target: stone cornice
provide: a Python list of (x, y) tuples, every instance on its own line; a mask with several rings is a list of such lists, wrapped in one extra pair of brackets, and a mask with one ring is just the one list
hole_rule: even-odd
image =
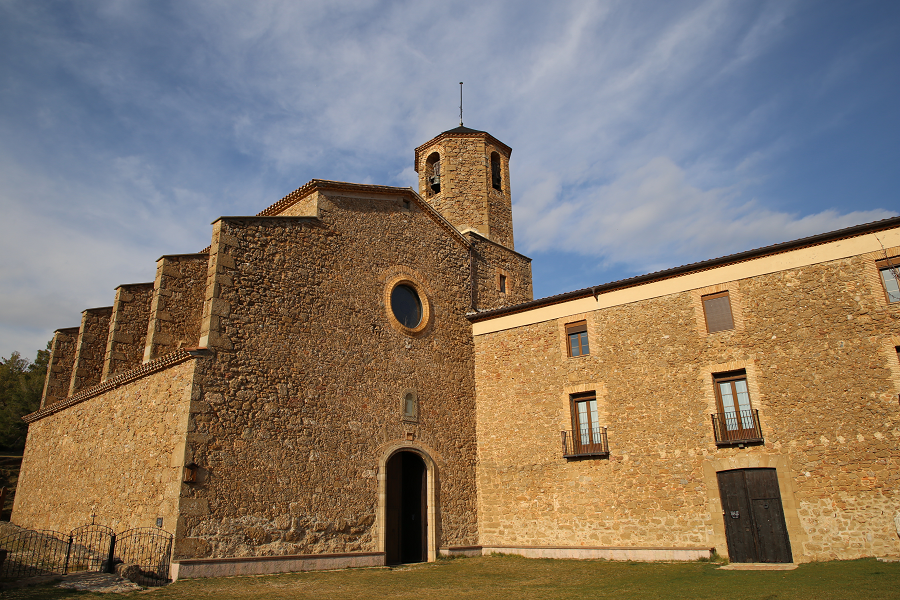
[(116, 289), (123, 288), (146, 287), (152, 288), (154, 286), (154, 282), (144, 282), (140, 283), (136, 283), (122, 284), (116, 286)]
[(193, 257), (208, 256), (208, 250), (203, 252), (196, 253), (176, 254), (169, 254), (160, 256), (157, 262), (164, 258), (170, 258), (168, 259), (177, 258), (186, 258)]
[(111, 306), (107, 306), (109, 307), (97, 307), (85, 309), (81, 312), (83, 313), (90, 312), (88, 313), (99, 312), (110, 311), (114, 308)]
[(316, 191), (345, 191), (368, 194), (391, 195), (401, 195), (410, 193), (408, 188), (402, 188), (387, 186), (313, 179), (256, 215), (261, 217), (266, 216), (276, 216), (297, 202)]
[(478, 241), (486, 243), (498, 247), (531, 263), (532, 259), (529, 257), (505, 246), (488, 238), (473, 230), (468, 230), (465, 235), (470, 235), (478, 239)]
[(74, 326), (76, 327), (59, 328), (55, 330), (54, 329), (54, 333), (58, 332), (69, 333), (73, 333), (77, 334), (80, 330), (80, 326)]
[(185, 350), (176, 350), (159, 358), (108, 379), (101, 383), (81, 391), (37, 411), (24, 416), (23, 420), (29, 424), (126, 384), (194, 358), (192, 354)]
[(512, 149), (507, 145), (488, 133), (483, 131), (475, 131), (463, 133), (461, 132), (453, 132), (452, 130), (440, 134), (427, 142), (421, 145), (415, 149), (414, 168), (417, 173), (419, 168), (419, 160), (422, 150), (444, 139), (451, 138), (480, 138), (498, 147), (505, 153), (508, 160), (511, 155)]

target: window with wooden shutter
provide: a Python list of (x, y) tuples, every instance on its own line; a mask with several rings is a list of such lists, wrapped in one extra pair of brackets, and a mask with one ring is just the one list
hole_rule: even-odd
[(876, 266), (879, 270), (882, 282), (884, 287), (888, 302), (891, 303), (900, 302), (900, 282), (898, 282), (898, 275), (900, 275), (900, 256), (877, 261)]
[(583, 454), (598, 453), (606, 451), (603, 441), (603, 429), (600, 424), (596, 396), (594, 392), (571, 395), (571, 404), (573, 427), (573, 439), (575, 454)]
[(762, 435), (758, 419), (758, 411), (752, 407), (746, 373), (744, 370), (722, 373), (713, 375), (718, 413), (713, 416), (716, 444), (729, 444), (755, 442), (762, 441)]
[(570, 357), (576, 357), (589, 354), (589, 348), (586, 321), (581, 321), (566, 325), (566, 333), (568, 341), (568, 353)]
[(728, 291), (708, 295), (702, 297), (702, 302), (708, 333), (734, 329), (734, 323)]

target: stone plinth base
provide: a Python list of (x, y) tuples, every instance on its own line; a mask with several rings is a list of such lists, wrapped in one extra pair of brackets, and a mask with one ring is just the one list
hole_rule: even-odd
[(487, 555), (492, 553), (515, 554), (531, 558), (582, 559), (594, 559), (644, 561), (691, 561), (703, 558), (710, 558), (714, 548), (653, 548), (631, 547), (580, 547), (522, 546), (482, 546), (482, 554)]
[(287, 555), (279, 556), (189, 559), (179, 560), (172, 563), (171, 576), (173, 580), (191, 578), (270, 574), (290, 572), (347, 568), (352, 567), (366, 567), (381, 566), (385, 564), (385, 553), (375, 552), (369, 553), (325, 554), (315, 555)]
[(446, 547), (440, 548), (440, 555), (446, 557), (469, 556), (480, 556), (483, 554), (483, 550), (481, 546), (461, 546), (457, 547)]

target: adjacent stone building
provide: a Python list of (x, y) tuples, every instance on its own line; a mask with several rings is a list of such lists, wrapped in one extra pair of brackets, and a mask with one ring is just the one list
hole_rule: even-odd
[(895, 517), (900, 509), (900, 397), (900, 297), (888, 262), (900, 265), (900, 219), (896, 218), (473, 315), (476, 375), (479, 513), (479, 543), (484, 549), (538, 556), (685, 559), (702, 555), (711, 547), (737, 562), (790, 562), (898, 554), (900, 547)]
[(313, 180), (255, 216), (221, 217), (213, 223), (210, 246), (200, 253), (160, 257), (154, 281), (117, 287), (113, 307), (84, 310), (81, 326), (56, 331), (41, 410), (32, 414), (13, 520), (24, 527), (67, 530), (96, 518), (117, 529), (158, 524), (175, 533), (174, 562), (179, 577), (409, 562), (499, 550), (527, 555), (688, 560), (717, 552), (743, 562), (785, 562), (900, 554), (893, 516), (898, 512), (900, 300), (890, 266), (900, 259), (900, 217), (539, 300), (532, 300), (530, 259), (514, 251), (509, 174), (510, 148), (489, 134), (459, 126), (415, 149), (419, 190)]

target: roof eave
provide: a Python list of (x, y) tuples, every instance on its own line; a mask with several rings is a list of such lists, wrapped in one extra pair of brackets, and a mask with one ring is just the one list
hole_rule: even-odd
[(900, 216), (864, 224), (750, 250), (734, 254), (651, 273), (581, 289), (516, 305), (468, 315), (467, 318), (474, 323), (505, 315), (513, 314), (591, 296), (596, 297), (600, 294), (711, 269), (790, 251), (876, 232), (900, 226)]

